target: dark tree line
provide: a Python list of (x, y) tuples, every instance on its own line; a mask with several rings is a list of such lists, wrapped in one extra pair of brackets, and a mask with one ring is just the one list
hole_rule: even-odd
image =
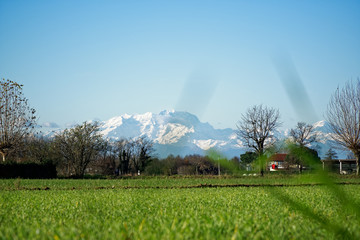
[[(170, 155), (166, 158), (161, 160), (156, 158), (151, 162), (145, 170), (146, 174), (151, 175), (210, 175), (218, 175), (219, 171), (219, 166), (216, 160), (212, 159), (208, 156), (203, 156), (195, 154), (193, 155), (188, 155), (184, 157), (178, 156)], [(232, 158), (234, 159), (229, 160), (223, 159), (221, 163), (221, 174), (231, 174), (241, 169), (240, 159), (237, 157)]]
[(98, 174), (114, 175), (115, 174), (120, 175), (135, 174), (143, 172), (152, 159), (151, 155), (153, 152), (152, 142), (146, 138), (142, 137), (135, 139), (123, 139), (119, 141), (113, 142), (105, 140), (100, 133), (100, 126), (97, 122), (93, 123), (85, 122), (84, 123), (58, 133), (53, 138), (46, 138), (42, 136), (32, 135), (23, 139), (22, 146), (11, 152), (8, 159), (9, 162), (31, 162), (41, 164), (51, 162), (57, 165), (58, 175), (70, 177), (82, 177), (87, 173), (91, 173), (91, 169), (95, 169)]
[(104, 140), (99, 132), (99, 125), (96, 123), (93, 124), (85, 123), (70, 130), (70, 132), (73, 131), (68, 142), (63, 138), (69, 134), (69, 131), (65, 131), (55, 137), (54, 146), (55, 150), (59, 153), (60, 158), (59, 162), (63, 164), (63, 167), (70, 167), (71, 170), (66, 174), (69, 176), (73, 175), (77, 177), (82, 177), (86, 172), (84, 171), (88, 168), (90, 173), (92, 169), (96, 169), (97, 173), (111, 175), (133, 175), (143, 173), (147, 165), (152, 161), (153, 145), (152, 141), (144, 137), (140, 137), (135, 139), (123, 139), (114, 142)]

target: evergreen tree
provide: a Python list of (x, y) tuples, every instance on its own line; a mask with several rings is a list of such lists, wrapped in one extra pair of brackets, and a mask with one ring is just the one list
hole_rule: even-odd
[(325, 159), (328, 160), (333, 160), (338, 158), (337, 155), (337, 153), (330, 147), (326, 153), (325, 155)]

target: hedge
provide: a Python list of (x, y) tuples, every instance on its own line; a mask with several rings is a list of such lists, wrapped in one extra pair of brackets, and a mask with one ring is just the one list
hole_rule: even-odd
[(0, 178), (16, 178), (21, 177), (19, 178), (39, 179), (56, 178), (57, 176), (56, 167), (52, 162), (49, 162), (41, 164), (35, 163), (4, 163), (0, 164)]

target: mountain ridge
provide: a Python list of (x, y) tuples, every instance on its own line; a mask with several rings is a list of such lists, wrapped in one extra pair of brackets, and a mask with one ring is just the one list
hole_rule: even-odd
[[(241, 140), (237, 136), (235, 130), (231, 128), (217, 129), (207, 122), (201, 122), (196, 115), (183, 111), (165, 110), (158, 113), (153, 113), (149, 112), (142, 114), (125, 114), (113, 117), (105, 121), (100, 121), (100, 133), (107, 139), (115, 141), (125, 138), (130, 138), (145, 137), (153, 141), (154, 145), (155, 155), (160, 158), (164, 158), (171, 154), (183, 156), (191, 154), (196, 154), (205, 155), (208, 150), (214, 149), (229, 158), (242, 154), (250, 149), (243, 145)], [(318, 136), (318, 141), (310, 147), (316, 149), (322, 159), (330, 147), (336, 151), (338, 158), (346, 158), (349, 152), (338, 149), (331, 138), (331, 133), (327, 122), (323, 120), (313, 123), (314, 131)], [(279, 140), (284, 140), (289, 138), (290, 129), (276, 131), (276, 135)], [(57, 130), (49, 132), (43, 136), (51, 137), (63, 130), (59, 128)]]
[(170, 110), (172, 111), (163, 110), (158, 114), (149, 112), (142, 114), (138, 114), (130, 115), (126, 114), (112, 118), (102, 123), (101, 132), (107, 139), (118, 140), (121, 138), (131, 138), (144, 136), (152, 140), (154, 143), (157, 154), (161, 157), (165, 157), (170, 154), (176, 155), (197, 154), (203, 154), (211, 148), (215, 148), (220, 151), (234, 151), (241, 148), (238, 141), (234, 136), (235, 132), (231, 128), (221, 129), (216, 129), (208, 123), (203, 123), (194, 115), (187, 112)]
[[(164, 110), (157, 114), (149, 112), (142, 114), (124, 114), (102, 122), (101, 133), (107, 138), (113, 140), (118, 140), (121, 138), (132, 138), (144, 136), (150, 139), (154, 142), (154, 147), (158, 156), (162, 158), (171, 154), (175, 155), (200, 154), (206, 154), (206, 151), (212, 148), (220, 152), (229, 158), (240, 155), (249, 149), (243, 145), (236, 135), (235, 130), (230, 128), (220, 129), (216, 129), (208, 123), (203, 123), (194, 115), (185, 111)], [(313, 124), (315, 132), (318, 134), (319, 140), (313, 147), (318, 150), (319, 155), (323, 157), (332, 143), (327, 121), (322, 120)], [(279, 138), (283, 139), (287, 138), (289, 134), (289, 130), (278, 131)], [(347, 155), (342, 151), (338, 151), (338, 156), (343, 158)]]

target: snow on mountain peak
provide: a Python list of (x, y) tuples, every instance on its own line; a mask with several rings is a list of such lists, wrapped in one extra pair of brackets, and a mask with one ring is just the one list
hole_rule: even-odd
[(160, 126), (160, 128), (157, 134), (157, 139), (156, 137), (155, 141), (161, 144), (172, 144), (177, 142), (188, 133), (194, 133), (194, 128), (189, 128), (180, 124), (176, 124), (171, 123), (164, 125)]
[(319, 121), (313, 124), (314, 129), (315, 128), (324, 127), (326, 125), (326, 121), (324, 120), (320, 120), (322, 121)]
[(134, 119), (139, 122), (143, 124), (143, 125), (147, 125), (152, 124), (153, 118), (153, 114), (150, 112), (148, 112), (144, 114), (138, 114), (133, 116)]
[[(242, 153), (248, 150), (238, 137), (233, 129), (215, 129), (208, 123), (203, 123), (194, 115), (185, 111), (164, 110), (157, 114), (149, 112), (142, 114), (137, 114), (131, 115), (125, 114), (121, 116), (115, 117), (103, 122), (101, 132), (106, 138), (116, 140), (123, 138), (133, 138), (145, 136), (154, 142), (154, 146), (157, 156), (161, 157), (165, 157), (170, 154), (177, 155), (198, 154), (205, 154), (206, 151), (212, 148), (216, 149), (229, 157), (238, 156)], [(318, 136), (318, 144), (322, 150), (318, 153), (322, 156), (328, 147), (331, 138), (331, 134), (326, 121), (320, 121), (313, 124), (314, 130)], [(288, 132), (279, 132), (279, 137), (284, 138), (288, 137)]]
[[(101, 133), (107, 138), (117, 140), (124, 138), (133, 138), (145, 136), (154, 141), (155, 147), (160, 146), (163, 150), (159, 155), (165, 157), (169, 154), (203, 154), (203, 150), (207, 150), (213, 147), (220, 149), (231, 149), (239, 147), (236, 139), (232, 137), (233, 129), (214, 129), (210, 124), (200, 122), (196, 116), (187, 112), (170, 110), (163, 110), (158, 115), (150, 112), (143, 114), (139, 114), (131, 115), (125, 114), (121, 116), (112, 118), (102, 123)], [(170, 145), (173, 152), (166, 152), (168, 148)]]
[(317, 123), (313, 124), (314, 130), (316, 132), (318, 132), (322, 134), (322, 135), (326, 134), (324, 135), (332, 134), (332, 131), (330, 125), (327, 121), (321, 120), (323, 121), (315, 122)]
[[(200, 122), (196, 116), (187, 112), (171, 110), (164, 110), (157, 114), (149, 112), (142, 114), (135, 114), (133, 115), (125, 114), (111, 118), (101, 123), (101, 134), (106, 138), (110, 140), (119, 140), (122, 138), (135, 138), (145, 136), (154, 142), (154, 146), (155, 152), (158, 157), (166, 157), (170, 154), (184, 156), (188, 154), (205, 154), (207, 150), (213, 148), (230, 158), (249, 150), (238, 137), (234, 129), (215, 129), (208, 123)], [(329, 147), (334, 144), (334, 138), (328, 123), (323, 120), (313, 124), (314, 130), (318, 138), (316, 145), (320, 156), (324, 156)], [(285, 139), (289, 137), (289, 130), (279, 132), (279, 139)], [(338, 158), (346, 158), (347, 151), (338, 152)], [(48, 132), (45, 136), (50, 137), (54, 135), (54, 132)]]
[(171, 110), (164, 110), (159, 113), (159, 115), (168, 115), (172, 113), (175, 113), (175, 110), (173, 109)]
[(131, 115), (125, 114), (121, 116), (122, 118), (127, 119), (131, 118), (133, 116)]

